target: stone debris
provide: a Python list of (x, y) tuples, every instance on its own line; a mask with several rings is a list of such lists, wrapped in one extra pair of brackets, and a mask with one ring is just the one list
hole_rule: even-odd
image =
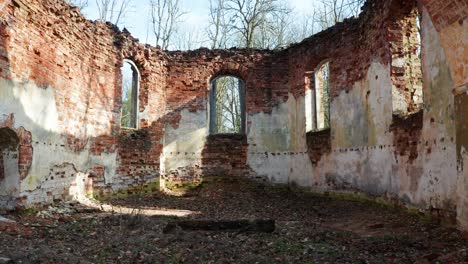
[[(15, 221), (8, 219), (4, 217), (0, 216), (0, 222), (9, 223), (15, 223)], [(0, 263), (2, 263), (1, 260)]]
[(41, 211), (37, 213), (38, 218), (39, 217), (46, 218), (54, 218), (57, 216), (63, 216), (67, 217), (71, 216), (71, 215), (79, 212), (78, 208), (81, 207), (78, 203), (74, 202), (60, 202), (60, 203), (53, 205), (48, 206), (47, 209)]

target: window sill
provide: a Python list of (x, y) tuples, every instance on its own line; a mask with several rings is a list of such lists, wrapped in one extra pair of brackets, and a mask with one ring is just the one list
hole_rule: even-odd
[(331, 134), (331, 129), (329, 128), (324, 129), (318, 130), (306, 132), (306, 135), (309, 136), (318, 136), (327, 135)]
[(120, 131), (135, 131), (140, 130), (138, 128), (124, 127), (119, 128), (122, 130)]
[(224, 133), (220, 133), (218, 134), (212, 134), (208, 135), (208, 139), (235, 139), (242, 140), (246, 138), (246, 135), (244, 134), (232, 134)]

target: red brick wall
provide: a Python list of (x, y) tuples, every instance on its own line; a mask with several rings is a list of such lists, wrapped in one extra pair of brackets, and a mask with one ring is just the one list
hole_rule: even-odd
[(426, 8), (431, 17), (433, 23), (437, 30), (441, 31), (440, 30), (453, 23), (457, 22), (461, 22), (468, 17), (468, 1), (464, 0), (419, 0)]
[(27, 175), (32, 164), (33, 154), (32, 141), (32, 137), (31, 132), (28, 131), (21, 127), (17, 131), (18, 136), (19, 140), (19, 149), (18, 166), (20, 174), (20, 180), (21, 180), (25, 179)]
[[(159, 168), (160, 143), (163, 131), (162, 120), (164, 116), (165, 101), (166, 55), (157, 49), (139, 44), (127, 31), (121, 32), (112, 25), (99, 22), (91, 22), (83, 18), (76, 9), (72, 8), (58, 0), (31, 1), (23, 0), (15, 0), (0, 11), (2, 17), (0, 29), (0, 73), (2, 78), (16, 80), (27, 80), (35, 82), (42, 89), (54, 89), (60, 132), (68, 140), (64, 150), (78, 153), (84, 151), (89, 142), (91, 154), (98, 156), (104, 153), (118, 152), (119, 167), (117, 171), (119, 177), (129, 184), (140, 181), (141, 175), (157, 176)], [(141, 80), (139, 94), (139, 111), (145, 113), (139, 120), (140, 133), (148, 136), (135, 138), (120, 130), (121, 86), (121, 77), (120, 68), (123, 64), (123, 59), (130, 59), (136, 64), (141, 74)], [(19, 158), (21, 177), (25, 177), (31, 165), (32, 156), (31, 133), (21, 129), (19, 133), (21, 141)], [(140, 148), (149, 141), (152, 148)]]
[(418, 49), (422, 48), (421, 43), (418, 39), (418, 33), (417, 18), (419, 15), (415, 1), (407, 1), (403, 2), (398, 2), (393, 5), (391, 10), (394, 15), (394, 19), (389, 22), (388, 35), (388, 41), (390, 44), (390, 48), (392, 55), (392, 61), (400, 60), (404, 61), (404, 65), (396, 65), (392, 62), (391, 75), (393, 84), (398, 91), (404, 96), (405, 104), (407, 109), (393, 109), (394, 114), (398, 114), (402, 116), (417, 112), (422, 109), (422, 102), (418, 99), (414, 99), (417, 95), (422, 93), (422, 74), (421, 61), (418, 55)]
[[(165, 123), (177, 128), (181, 117), (180, 113), (184, 108), (191, 111), (206, 110), (210, 79), (222, 74), (235, 74), (246, 82), (246, 107), (247, 115), (272, 112), (273, 107), (287, 100), (290, 92), (297, 97), (305, 94), (304, 73), (312, 71), (324, 60), (330, 60), (331, 94), (334, 98), (344, 90), (351, 90), (354, 83), (365, 78), (371, 62), (376, 61), (386, 64), (391, 62), (392, 55), (388, 35), (390, 26), (408, 9), (395, 0), (381, 1), (377, 0), (369, 1), (359, 19), (350, 19), (286, 49), (274, 51), (244, 50), (210, 50), (204, 49), (188, 52), (165, 52), (140, 44), (126, 32), (121, 32), (112, 25), (84, 20), (78, 11), (58, 0), (15, 0), (0, 11), (0, 78), (33, 81), (42, 89), (54, 89), (60, 131), (67, 140), (67, 150), (78, 153), (85, 150), (89, 144), (92, 157), (117, 152), (117, 173), (123, 183), (130, 185), (158, 176)], [(213, 174), (223, 171), (227, 174), (250, 174), (247, 164), (247, 138), (234, 136), (229, 137), (209, 137), (202, 154), (202, 169), (207, 174)], [(120, 111), (122, 102), (120, 68), (124, 59), (130, 59), (136, 64), (141, 74), (139, 101), (140, 118), (138, 131), (120, 129)], [(439, 28), (466, 15), (466, 1), (451, 1), (423, 0)], [(24, 129), (19, 129), (20, 145), (20, 176), (25, 177), (32, 163), (32, 134)], [(330, 135), (326, 134), (308, 140), (310, 157), (315, 164), (329, 147)], [(96, 184), (105, 185), (101, 169)], [(309, 147), (316, 141), (325, 148)], [(401, 129), (394, 129), (398, 140)], [(101, 168), (102, 164), (92, 164), (97, 168)]]
[[(85, 125), (93, 127), (98, 135), (117, 129), (111, 120), (115, 118), (119, 107), (115, 99), (118, 88), (117, 82), (119, 57), (115, 50), (113, 42), (115, 29), (102, 23), (93, 23), (84, 19), (77, 11), (58, 1), (49, 0), (41, 1), (41, 5), (34, 1), (16, 0), (5, 8), (4, 23), (8, 25), (3, 32), (6, 54), (9, 64), (8, 75), (2, 77), (17, 79), (23, 79), (33, 81), (42, 88), (53, 87), (55, 94), (61, 129), (64, 133), (81, 138), (87, 138), (87, 130)], [(103, 112), (110, 116), (103, 118)]]
[(207, 142), (202, 152), (202, 166), (201, 168), (203, 176), (218, 176), (222, 175), (229, 176), (251, 176), (252, 172), (247, 167), (247, 139), (245, 135), (212, 135), (208, 137)]
[(177, 123), (177, 115), (183, 108), (191, 111), (206, 110), (206, 101), (209, 95), (209, 81), (220, 75), (229, 74), (237, 76), (244, 80), (246, 84), (246, 111), (250, 114), (262, 112), (270, 113), (273, 106), (288, 99), (287, 68), (287, 58), (271, 51), (243, 50), (232, 49), (228, 50), (215, 50), (201, 49), (196, 51), (182, 52), (169, 52), (167, 92), (166, 93), (167, 110), (170, 114), (168, 121), (176, 127)]

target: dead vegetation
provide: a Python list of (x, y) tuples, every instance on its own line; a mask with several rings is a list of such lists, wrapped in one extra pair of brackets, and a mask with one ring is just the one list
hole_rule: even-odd
[[(126, 214), (92, 211), (78, 206), (73, 213), (66, 215), (57, 213), (41, 218), (36, 211), (15, 212), (5, 215), (17, 223), (0, 223), (0, 257), (8, 258), (14, 263), (309, 263), (462, 263), (468, 262), (467, 242), (456, 229), (442, 226), (430, 221), (421, 222), (419, 218), (396, 209), (387, 208), (358, 201), (348, 201), (291, 191), (284, 187), (270, 187), (235, 179), (221, 179), (210, 180), (182, 197), (169, 196), (161, 193), (114, 198), (107, 201), (114, 206), (123, 206), (136, 209)], [(189, 222), (212, 222), (241, 221), (248, 223), (260, 219), (275, 219), (276, 228), (273, 233), (251, 232), (238, 232), (231, 230), (204, 231), (200, 230), (187, 230), (174, 223)], [(138, 212), (149, 209), (160, 210), (186, 210), (194, 213), (185, 218), (162, 216), (146, 216)], [(162, 232), (169, 225), (176, 226), (171, 232)]]

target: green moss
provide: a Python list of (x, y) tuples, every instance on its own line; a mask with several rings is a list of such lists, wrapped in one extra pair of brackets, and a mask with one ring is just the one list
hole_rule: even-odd
[(203, 184), (204, 180), (194, 181), (174, 181), (166, 180), (163, 185), (166, 192), (168, 192), (174, 195), (184, 195), (196, 189), (201, 188), (202, 184)]
[(139, 186), (127, 188), (128, 189), (122, 189), (118, 191), (114, 192), (110, 194), (99, 195), (99, 194), (93, 196), (93, 198), (101, 202), (105, 202), (115, 198), (122, 199), (129, 197), (131, 195), (149, 195), (159, 191), (160, 189), (160, 184), (159, 179), (158, 181), (147, 183)]
[(38, 208), (32, 207), (28, 207), (26, 208), (22, 208), (17, 210), (18, 214), (22, 216), (30, 216), (37, 215), (37, 213), (41, 210)]

